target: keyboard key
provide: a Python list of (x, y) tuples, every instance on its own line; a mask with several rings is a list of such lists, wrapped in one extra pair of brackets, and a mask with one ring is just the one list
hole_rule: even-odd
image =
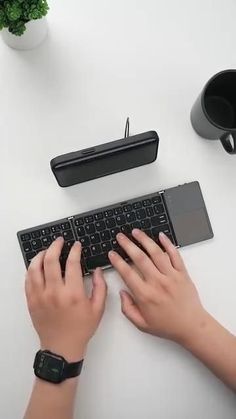
[(61, 229), (64, 230), (68, 230), (72, 227), (70, 227), (70, 223), (68, 222), (64, 223), (61, 224)]
[(160, 205), (155, 205), (154, 208), (155, 214), (159, 215), (160, 214), (164, 213), (165, 212), (164, 207), (162, 204), (158, 204)]
[(121, 256), (121, 257), (126, 258), (127, 258), (127, 256), (122, 248), (120, 247), (118, 242), (116, 241), (118, 240), (112, 240), (111, 244), (112, 246), (112, 250), (113, 250)]
[(123, 206), (123, 210), (124, 212), (128, 212), (132, 211), (132, 205), (128, 204), (128, 205)]
[(63, 254), (62, 256), (61, 254), (59, 261), (60, 259), (60, 264), (63, 277), (64, 276), (66, 268), (66, 264), (68, 256), (68, 254)]
[(95, 216), (91, 215), (84, 218), (85, 223), (87, 223), (88, 224), (93, 222), (94, 221), (94, 217)]
[(142, 207), (142, 203), (141, 202), (137, 202), (133, 204), (133, 209), (138, 210), (136, 209), (141, 209)]
[(119, 246), (115, 251), (124, 259), (128, 259), (128, 256), (127, 255), (121, 247)]
[(135, 222), (131, 224), (131, 228), (132, 230), (135, 229), (141, 229), (141, 225), (140, 221), (135, 221)]
[(48, 236), (52, 233), (51, 232), (50, 228), (45, 228), (41, 230), (41, 235), (44, 236)]
[(130, 235), (132, 230), (131, 231), (131, 226), (129, 225), (124, 225), (122, 226), (121, 227), (121, 232), (126, 235), (128, 235), (126, 236)]
[(26, 258), (29, 265), (30, 264), (32, 259), (36, 256), (37, 253), (35, 252), (30, 252), (26, 254)]
[(146, 229), (148, 230), (144, 230), (144, 233), (151, 238), (152, 238), (152, 233), (150, 229)]
[(32, 247), (30, 242), (26, 242), (24, 243), (23, 244), (23, 248), (26, 253), (32, 251)]
[(28, 233), (26, 234), (21, 235), (21, 240), (24, 241), (29, 241), (31, 239), (31, 235)]
[(122, 207), (119, 207), (114, 210), (114, 214), (117, 215), (123, 214), (123, 210)]
[(50, 236), (46, 236), (42, 238), (42, 243), (44, 247), (49, 247), (51, 245), (52, 241), (52, 240)]
[(111, 237), (114, 238), (116, 238), (117, 235), (120, 231), (121, 230), (117, 227), (113, 228), (115, 229), (111, 229), (110, 234), (111, 232)]
[(112, 247), (110, 242), (108, 241), (106, 242), (105, 242), (101, 244), (102, 250), (102, 252), (106, 253), (106, 252), (108, 253), (111, 249), (112, 251)]
[(95, 228), (94, 224), (89, 224), (85, 225), (85, 227), (86, 233), (90, 235), (90, 234), (94, 234), (95, 232)]
[(60, 225), (54, 225), (56, 226), (52, 226), (51, 229), (52, 233), (60, 232), (61, 228)]
[(61, 256), (66, 257), (68, 257), (70, 250), (67, 246), (64, 245), (61, 253)]
[(120, 215), (116, 217), (116, 221), (119, 226), (126, 224), (126, 220), (124, 215)]
[(148, 217), (150, 217), (154, 216), (154, 211), (152, 207), (147, 207), (146, 209), (146, 213)]
[(101, 251), (101, 247), (100, 244), (96, 244), (92, 246), (91, 247), (91, 251), (93, 256), (94, 256), (98, 255), (102, 253)]
[(42, 248), (42, 243), (40, 239), (36, 239), (31, 242), (31, 243), (33, 250), (37, 250)]
[(115, 227), (116, 226), (116, 222), (114, 218), (110, 218), (106, 220), (106, 227), (109, 229), (111, 229)]
[(41, 232), (42, 231), (38, 230), (36, 231), (35, 231), (31, 233), (31, 237), (34, 239), (40, 238), (41, 236)]
[(158, 226), (158, 225), (167, 223), (167, 219), (166, 215), (158, 215), (160, 216), (155, 216), (151, 218), (151, 220), (152, 226)]
[(88, 236), (84, 236), (79, 239), (79, 240), (82, 246), (85, 247), (90, 245), (90, 238)]
[(105, 218), (109, 218), (113, 216), (114, 212), (115, 211), (111, 209), (109, 210), (108, 210), (104, 212), (104, 216)]
[(106, 229), (106, 225), (104, 221), (98, 221), (100, 222), (96, 222), (95, 225), (96, 230), (100, 232), (101, 231), (105, 230)]
[(162, 202), (161, 196), (159, 195), (158, 195), (152, 198), (153, 205), (154, 204), (158, 204)]
[(98, 221), (103, 219), (103, 213), (101, 212), (94, 215), (95, 222), (96, 221)]
[(111, 239), (111, 235), (109, 231), (110, 230), (105, 230), (107, 231), (103, 231), (100, 233), (101, 241), (107, 241)]
[(111, 241), (111, 243), (113, 250), (117, 250), (119, 247), (119, 245), (116, 239), (115, 239)]
[(131, 212), (126, 214), (126, 219), (128, 223), (131, 223), (135, 221), (136, 220), (136, 216), (134, 212)]
[(161, 227), (161, 232), (165, 233), (166, 235), (171, 234), (171, 230), (169, 225), (167, 224), (163, 224)]
[(146, 218), (146, 213), (145, 209), (141, 209), (136, 211), (136, 216), (138, 220), (140, 220)]
[(68, 252), (69, 252), (73, 245), (74, 245), (75, 241), (76, 240), (69, 240), (71, 241), (67, 241), (64, 243), (64, 247), (63, 249)]
[(77, 233), (79, 237), (85, 236), (85, 231), (84, 227), (81, 226), (77, 228)]
[(92, 235), (91, 234), (90, 239), (92, 244), (96, 244), (100, 242), (100, 237), (98, 233), (96, 233)]
[(62, 232), (64, 233), (62, 234), (64, 239), (67, 241), (68, 240), (70, 240), (74, 238), (73, 233), (71, 230), (67, 230)]
[(141, 220), (141, 228), (144, 229), (149, 229), (151, 226), (151, 221), (148, 219), (144, 219), (146, 220)]
[(170, 228), (168, 224), (162, 224), (164, 225), (159, 225), (159, 227), (156, 227), (152, 229), (152, 234), (154, 237), (158, 237), (160, 232), (164, 232), (166, 234), (170, 234)]
[(62, 234), (58, 232), (52, 235), (52, 240), (54, 241), (59, 237), (63, 236), (62, 235)]
[(87, 258), (91, 256), (91, 252), (89, 247), (86, 247), (82, 249), (82, 253), (84, 258)]
[(151, 206), (152, 203), (150, 199), (145, 199), (147, 200), (143, 200), (142, 203), (144, 207)]
[(92, 271), (96, 269), (98, 267), (110, 266), (110, 262), (108, 257), (107, 254), (100, 254), (100, 255), (92, 257), (90, 257), (87, 259), (86, 259), (85, 263), (88, 270), (88, 271)]
[(76, 227), (77, 226), (81, 226), (85, 223), (84, 222), (83, 218), (79, 218), (74, 221)]

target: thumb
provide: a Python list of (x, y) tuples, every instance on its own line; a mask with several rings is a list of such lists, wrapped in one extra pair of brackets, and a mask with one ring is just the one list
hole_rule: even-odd
[(107, 295), (107, 286), (105, 281), (104, 278), (102, 270), (99, 268), (97, 269), (96, 269), (93, 275), (93, 287), (91, 299), (94, 308), (101, 316), (103, 313), (105, 308), (105, 304)]
[(139, 309), (135, 302), (131, 296), (128, 292), (122, 290), (120, 293), (121, 301), (121, 308), (124, 315), (140, 330), (145, 332), (147, 330), (148, 326)]

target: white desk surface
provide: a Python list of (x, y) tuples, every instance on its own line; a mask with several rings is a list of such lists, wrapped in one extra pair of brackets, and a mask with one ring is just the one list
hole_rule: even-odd
[[(236, 157), (227, 155), (219, 142), (204, 141), (193, 132), (189, 120), (191, 106), (205, 83), (213, 74), (221, 70), (236, 67), (235, 41), (236, 37), (235, 15), (236, 5), (235, 0), (162, 1), (158, 0), (122, 0), (118, 2), (105, 0), (82, 2), (72, 0), (68, 2), (52, 2), (49, 17), (50, 36), (41, 47), (33, 51), (19, 52), (10, 49), (0, 42), (0, 143), (1, 223), (0, 346), (1, 362), (0, 399), (0, 417), (5, 419), (22, 418), (33, 380), (32, 363), (38, 342), (28, 316), (23, 292), (25, 269), (16, 236), (18, 230), (108, 204), (193, 180), (200, 180), (215, 235), (213, 240), (186, 248), (181, 251), (207, 309), (228, 328), (236, 333), (236, 274), (235, 270), (236, 202)], [(109, 292), (106, 312), (99, 330), (90, 345), (79, 387), (75, 418), (84, 419), (186, 419), (236, 419), (236, 397), (192, 356), (174, 344), (142, 334), (133, 328), (121, 314), (118, 293), (123, 283), (112, 269), (106, 273)], [(133, 134), (155, 129), (160, 137), (160, 154), (155, 164), (66, 189), (58, 187), (49, 168), (49, 160), (56, 155), (123, 137), (125, 117), (131, 117), (131, 130)]]

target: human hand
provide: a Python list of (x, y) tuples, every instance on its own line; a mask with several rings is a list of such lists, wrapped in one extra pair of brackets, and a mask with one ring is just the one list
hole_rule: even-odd
[(93, 277), (93, 289), (91, 298), (87, 297), (85, 292), (80, 262), (81, 256), (81, 244), (77, 241), (72, 248), (68, 257), (66, 267), (65, 278), (62, 278), (61, 270), (59, 259), (63, 247), (64, 241), (62, 238), (58, 238), (50, 247), (48, 250), (40, 253), (33, 259), (29, 267), (26, 277), (25, 288), (28, 306), (31, 317), (34, 327), (38, 334), (42, 349), (48, 350), (64, 357), (69, 362), (76, 362), (84, 357), (87, 344), (95, 332), (100, 322), (105, 308), (106, 294), (107, 288), (101, 270), (96, 270)]
[(119, 244), (130, 258), (135, 266), (131, 266), (125, 261), (115, 252), (110, 252), (109, 257), (112, 265), (119, 273), (132, 294), (125, 291), (121, 291), (121, 298), (122, 310), (126, 317), (140, 330), (154, 335), (175, 341), (183, 345), (187, 345), (196, 329), (203, 328), (208, 315), (201, 304), (197, 291), (189, 276), (179, 252), (164, 234), (160, 233), (160, 241), (166, 252), (165, 254), (160, 247), (142, 231), (135, 229), (132, 233), (136, 241), (140, 243), (147, 253), (147, 255), (137, 246), (124, 235), (120, 233), (117, 237)]

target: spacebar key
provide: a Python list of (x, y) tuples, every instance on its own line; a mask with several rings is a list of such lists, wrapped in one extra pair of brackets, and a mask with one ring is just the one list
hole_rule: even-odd
[(96, 269), (98, 267), (102, 267), (110, 265), (110, 262), (107, 254), (104, 253), (97, 256), (91, 257), (85, 259), (85, 264), (88, 270), (88, 271), (92, 271)]

